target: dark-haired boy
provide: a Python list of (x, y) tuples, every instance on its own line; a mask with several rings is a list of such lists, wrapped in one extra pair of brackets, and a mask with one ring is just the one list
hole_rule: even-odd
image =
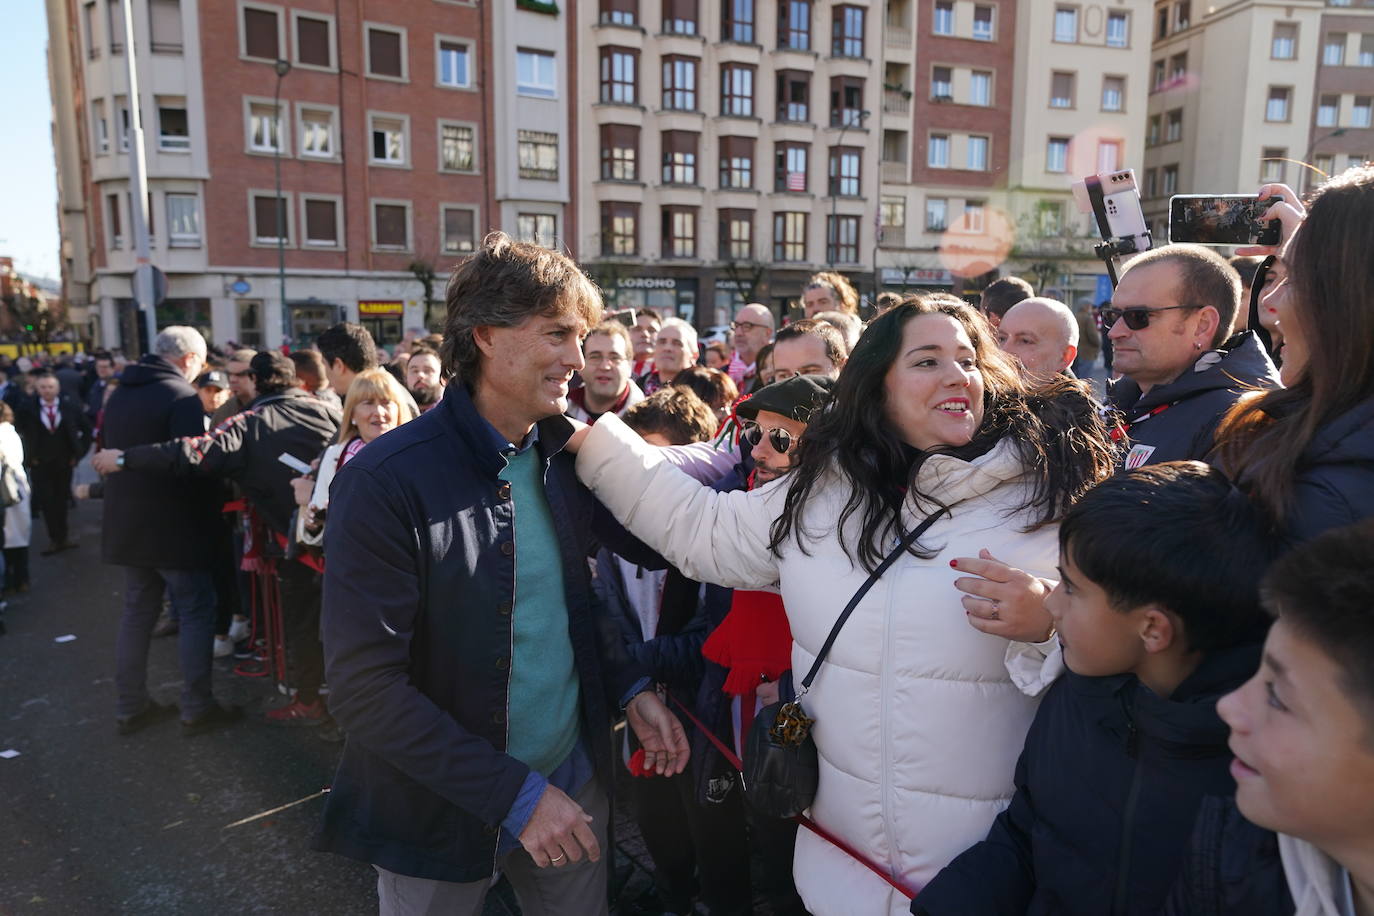
[(918, 896), (911, 911), (928, 916), (994, 914), (1117, 915), (1158, 913), (1180, 868), (1201, 799), (1234, 792), (1223, 726), (1214, 702), (1254, 674), (1265, 624), (1256, 593), (1270, 553), (1263, 529), (1246, 499), (1221, 473), (1198, 462), (1170, 462), (1126, 472), (1097, 486), (1071, 509), (1060, 526), (1060, 584), (1048, 599), (1069, 672), (1049, 690), (1031, 727), (1015, 775), (1016, 794), (984, 840), (957, 857)]

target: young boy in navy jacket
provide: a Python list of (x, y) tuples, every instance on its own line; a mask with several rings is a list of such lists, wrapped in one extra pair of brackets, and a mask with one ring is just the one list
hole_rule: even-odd
[(1030, 729), (1015, 772), (1015, 795), (986, 838), (957, 857), (915, 898), (911, 912), (928, 916), (1156, 914), (1164, 902), (1182, 862), (1201, 799), (1234, 793), (1225, 725), (1216, 713), (1216, 699), (1244, 683), (1256, 671), (1267, 620), (1259, 605), (1258, 587), (1272, 552), (1263, 527), (1243, 495), (1218, 471), (1198, 462), (1168, 462), (1117, 475), (1090, 491), (1068, 513), (1060, 526), (1060, 583), (1045, 603), (1055, 621), (1068, 673), (1049, 690)]

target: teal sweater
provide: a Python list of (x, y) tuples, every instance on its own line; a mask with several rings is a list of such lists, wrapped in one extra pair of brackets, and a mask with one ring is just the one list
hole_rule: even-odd
[(512, 625), (512, 656), (508, 700), (508, 753), (546, 777), (572, 752), (579, 735), (580, 686), (574, 665), (564, 587), (564, 573), (558, 539), (542, 480), (543, 462), (537, 447), (530, 447), (508, 458), (504, 478), (510, 483), (515, 522), (515, 596)]

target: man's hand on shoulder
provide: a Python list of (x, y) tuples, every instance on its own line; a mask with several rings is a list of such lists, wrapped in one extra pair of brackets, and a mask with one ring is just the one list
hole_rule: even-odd
[(568, 416), (567, 420), (573, 427), (574, 431), (563, 448), (575, 456), (590, 432), (591, 426)]
[(690, 752), (685, 733), (680, 722), (653, 690), (647, 690), (635, 696), (626, 708), (628, 722), (645, 751), (645, 765), (653, 768), (657, 774), (671, 776), (681, 772), (686, 768)]
[(601, 853), (594, 833), (589, 825), (592, 819), (573, 799), (553, 785), (547, 785), (518, 840), (538, 867), (557, 866), (580, 861), (584, 855), (591, 861), (598, 861)]

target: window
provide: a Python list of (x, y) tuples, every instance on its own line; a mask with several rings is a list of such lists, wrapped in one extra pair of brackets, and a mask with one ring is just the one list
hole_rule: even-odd
[(333, 34), (333, 22), (327, 19), (298, 14), (294, 15), (296, 63), (303, 66), (330, 69), (334, 69)]
[(632, 49), (619, 47), (608, 46), (601, 49), (600, 98), (601, 103), (637, 104), (637, 75), (638, 52)]
[(1152, 68), (1151, 91), (1157, 91), (1163, 89), (1166, 83), (1166, 66), (1165, 61), (1161, 59), (1154, 62)]
[(249, 139), (248, 146), (250, 151), (271, 153), (280, 151), (284, 152), (281, 147), (280, 112), (269, 104), (249, 103)]
[(779, 212), (774, 214), (774, 249), (773, 260), (781, 262), (803, 262), (806, 258), (807, 213), (802, 212)]
[(984, 231), (985, 223), (985, 203), (981, 201), (967, 200), (964, 205), (963, 220), (965, 231), (972, 233), (980, 233)]
[(1058, 235), (1063, 229), (1063, 206), (1061, 201), (1055, 201), (1043, 200), (1038, 202), (1036, 212), (1037, 221), (1041, 232), (1050, 235)]
[(831, 147), (829, 161), (830, 196), (858, 197), (861, 193), (861, 149), (852, 147)]
[(1183, 109), (1175, 109), (1167, 113), (1166, 118), (1166, 142), (1180, 142), (1183, 123)]
[(881, 161), (906, 165), (909, 145), (907, 132), (898, 130), (884, 129), (881, 153)]
[(1125, 81), (1124, 77), (1114, 76), (1105, 76), (1103, 80), (1101, 109), (1105, 112), (1120, 112), (1124, 110), (1124, 97)]
[(1261, 182), (1286, 182), (1286, 164), (1283, 160), (1287, 158), (1287, 150), (1280, 148), (1264, 148), (1262, 152), (1261, 171)]
[(1371, 161), (1371, 157), (1364, 154), (1349, 154), (1347, 157), (1347, 167), (1350, 168), (1360, 167)]
[(1370, 96), (1355, 96), (1351, 114), (1351, 126), (1355, 128), (1369, 128), (1374, 125), (1372, 121), (1372, 110), (1374, 110), (1374, 99)]
[(599, 21), (604, 24), (610, 24), (632, 26), (637, 24), (638, 0), (601, 0)]
[(906, 200), (902, 197), (883, 197), (880, 203), (880, 227), (905, 227), (906, 221)]
[(696, 258), (696, 243), (697, 209), (693, 207), (669, 206), (662, 208), (662, 257), (667, 258)]
[(153, 53), (181, 54), (183, 49), (182, 22), (180, 0), (150, 0), (149, 5), (150, 48)]
[(121, 96), (116, 98), (116, 106), (118, 110), (119, 124), (119, 152), (125, 152), (129, 151), (131, 131), (131, 116), (126, 97)]
[(994, 8), (990, 6), (977, 5), (974, 7), (973, 28), (972, 37), (977, 40), (990, 41), (994, 40)]
[(1070, 139), (1063, 137), (1052, 137), (1048, 140), (1046, 156), (1046, 172), (1061, 173), (1068, 171), (1068, 156)]
[(602, 202), (601, 207), (601, 255), (606, 256), (634, 256), (638, 254), (638, 234), (637, 229), (639, 204), (623, 202)]
[(521, 241), (552, 248), (556, 247), (556, 217), (551, 214), (529, 213), (517, 213), (517, 235)]
[(261, 302), (253, 301), (237, 300), (237, 324), (238, 330), (236, 338), (242, 346), (252, 348), (262, 348), (264, 341), (262, 326)]
[(948, 227), (948, 200), (944, 198), (927, 198), (925, 210), (925, 225), (926, 231), (933, 231), (944, 232)]
[(517, 141), (518, 173), (520, 178), (542, 180), (558, 180), (558, 146), (559, 138), (556, 133), (521, 129), (517, 133)]
[(303, 200), (304, 234), (304, 244), (309, 247), (340, 247), (338, 211), (339, 205), (337, 199), (329, 198), (313, 197)]
[(945, 66), (936, 66), (932, 68), (931, 98), (936, 101), (952, 101), (953, 97), (952, 80), (952, 68)]
[(952, 0), (937, 0), (934, 6), (932, 29), (935, 35), (944, 36), (952, 36), (954, 32), (954, 5)]
[(754, 43), (754, 27), (755, 21), (754, 0), (722, 0), (722, 41), (729, 41), (750, 44)]
[(1271, 58), (1276, 59), (1290, 60), (1296, 58), (1296, 45), (1298, 26), (1294, 23), (1275, 22), (1271, 48)]
[(1277, 122), (1285, 122), (1289, 120), (1290, 112), (1290, 101), (1292, 90), (1286, 87), (1270, 87), (1266, 108), (1266, 121)]
[(1108, 13), (1106, 33), (1106, 46), (1116, 48), (1125, 48), (1129, 46), (1130, 19), (1127, 11), (1113, 11)]
[(253, 238), (255, 244), (264, 245), (290, 244), (288, 213), (285, 199), (268, 194), (252, 194)]
[(697, 97), (696, 92), (698, 59), (675, 56), (664, 56), (663, 61), (663, 75), (662, 108), (666, 110), (680, 110), (693, 111), (697, 109)]
[(1098, 174), (1115, 171), (1120, 167), (1122, 146), (1119, 141), (1099, 140), (1097, 147), (1097, 170)]
[(932, 168), (949, 168), (950, 140), (948, 135), (940, 134), (933, 134), (929, 137), (927, 165)]
[(110, 142), (109, 125), (106, 115), (104, 100), (99, 98), (92, 101), (92, 116), (94, 127), (93, 134), (95, 139), (96, 151), (98, 155), (108, 154), (110, 150)]
[(830, 99), (831, 104), (830, 121), (831, 127), (848, 126), (859, 127), (863, 110), (863, 100), (864, 80), (858, 77), (840, 76), (831, 78)]
[(1335, 168), (1335, 159), (1334, 155), (1326, 154), (1317, 154), (1314, 158), (1313, 164), (1317, 170), (1321, 172), (1323, 178), (1328, 177), (1332, 174)]
[(440, 171), (472, 172), (476, 170), (475, 150), (475, 128), (470, 125), (445, 123), (440, 125)]
[(279, 13), (273, 10), (244, 6), (242, 10), (242, 56), (269, 61), (274, 61), (281, 57)]
[(1340, 95), (1322, 95), (1319, 100), (1316, 118), (1316, 125), (1320, 127), (1335, 127), (1338, 122), (1340, 103)]
[(719, 214), (718, 242), (719, 246), (719, 259), (723, 261), (745, 261), (753, 259), (753, 210), (722, 209)]
[(114, 55), (123, 53), (126, 34), (126, 28), (121, 0), (107, 0), (107, 24), (110, 49), (110, 53)]
[(775, 143), (775, 173), (774, 192), (806, 192), (808, 188), (808, 166), (809, 146), (804, 143), (787, 141)]
[(834, 7), (832, 25), (832, 56), (837, 57), (862, 58), (864, 54), (864, 11), (862, 7), (841, 5)]
[(159, 149), (165, 151), (188, 151), (191, 146), (187, 116), (184, 100), (168, 101), (159, 100), (158, 114), (159, 130)]
[(1327, 35), (1324, 42), (1322, 63), (1327, 66), (1344, 66), (1347, 35), (1343, 33), (1332, 32)]
[(778, 120), (786, 122), (807, 122), (809, 118), (809, 73), (801, 71), (779, 71), (777, 78)]
[(336, 154), (334, 114), (332, 110), (317, 110), (298, 107), (301, 125), (300, 141), (300, 155), (319, 158), (334, 158)]
[(969, 104), (977, 106), (991, 106), (992, 73), (988, 72), (975, 70), (970, 73), (970, 91)]
[(1148, 118), (1146, 142), (1147, 147), (1158, 145), (1161, 141), (1162, 119), (1162, 115), (1153, 115)]
[(1170, 165), (1164, 167), (1162, 171), (1162, 196), (1168, 197), (1177, 193), (1178, 181), (1178, 165)]
[(1184, 52), (1173, 56), (1170, 60), (1170, 69), (1169, 80), (1171, 84), (1176, 84), (1184, 80), (1187, 74), (1187, 54)]
[(370, 164), (395, 165), (405, 165), (409, 162), (406, 139), (406, 120), (400, 117), (389, 117), (372, 115), (370, 119), (370, 135), (371, 139), (370, 156)]
[(517, 50), (517, 94), (545, 98), (557, 98), (555, 55), (549, 52), (532, 50)]
[(860, 217), (851, 215), (827, 216), (827, 261), (833, 264), (840, 263), (849, 264), (858, 263)]
[(401, 80), (406, 79), (405, 31), (388, 27), (368, 26), (366, 30), (367, 39), (366, 50), (367, 76)]
[(1054, 41), (1074, 43), (1078, 41), (1078, 10), (1074, 8), (1061, 6), (1056, 8), (1054, 20)]
[(989, 151), (990, 141), (988, 137), (972, 136), (967, 138), (966, 155), (966, 168), (974, 171), (986, 171), (989, 166)]
[(753, 117), (754, 113), (754, 87), (755, 67), (741, 64), (724, 64), (721, 69), (721, 115), (726, 116)]
[(442, 249), (447, 254), (467, 254), (475, 251), (476, 237), (476, 211), (470, 207), (448, 206), (441, 206), (442, 230)]
[(600, 127), (601, 143), (601, 176), (602, 180), (625, 181), (638, 181), (637, 164), (640, 128), (632, 125), (614, 124), (605, 124)]
[(110, 244), (110, 248), (121, 248), (123, 244), (123, 238), (119, 194), (108, 194), (106, 198)]
[(83, 12), (84, 34), (87, 45), (87, 55), (89, 59), (94, 60), (99, 58), (101, 54), (101, 48), (97, 42), (96, 13), (95, 0), (83, 0)]
[(745, 137), (727, 136), (719, 139), (720, 153), (719, 151), (720, 185), (721, 189), (753, 189), (753, 165), (756, 142), (753, 138)]
[(778, 48), (802, 51), (810, 50), (811, 6), (809, 0), (783, 0), (779, 16), (779, 27)]
[(1374, 67), (1374, 34), (1370, 33), (1366, 33), (1361, 35), (1360, 47), (1358, 59), (1358, 65), (1362, 67)]
[(670, 130), (661, 133), (662, 156), (662, 182), (666, 184), (697, 185), (697, 163), (699, 134), (695, 132)]
[(697, 0), (664, 0), (663, 23), (663, 32), (670, 34), (695, 35), (697, 31), (698, 12)]
[(1145, 171), (1145, 180), (1144, 199), (1152, 199), (1158, 196), (1158, 170), (1154, 168), (1150, 168)]
[(373, 201), (373, 246), (378, 249), (409, 250), (409, 206), (408, 202), (390, 201)]
[(471, 49), (468, 43), (440, 39), (437, 48), (437, 69), (439, 85), (452, 88), (468, 88), (472, 87), (471, 68)]
[(198, 247), (201, 243), (201, 226), (197, 198), (195, 194), (169, 192), (165, 196), (167, 212), (167, 221), (170, 244), (174, 247)]
[(1051, 87), (1050, 108), (1073, 108), (1075, 103), (1075, 74), (1064, 72), (1054, 72), (1052, 76)]
[(1182, 31), (1187, 29), (1190, 25), (1190, 0), (1179, 0), (1175, 7), (1175, 27), (1176, 31)]

